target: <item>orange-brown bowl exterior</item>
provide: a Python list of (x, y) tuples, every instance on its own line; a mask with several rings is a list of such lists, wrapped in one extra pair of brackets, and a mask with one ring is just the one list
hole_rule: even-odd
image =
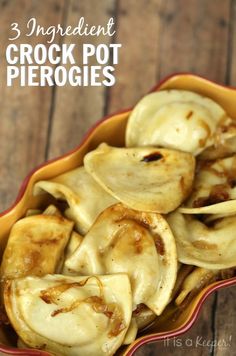
[[(32, 193), (32, 189), (36, 181), (43, 179), (49, 179), (74, 168), (82, 164), (84, 155), (89, 151), (95, 148), (100, 142), (106, 142), (114, 146), (120, 146), (124, 145), (124, 137), (127, 120), (131, 110), (129, 109), (106, 117), (97, 123), (87, 134), (80, 145), (74, 150), (63, 156), (42, 165), (28, 175), (22, 185), (16, 201), (13, 206), (0, 215), (0, 255), (1, 257), (6, 244), (10, 229), (15, 222), (22, 217), (29, 208), (36, 208), (45, 203), (45, 196), (34, 197)], [(236, 284), (236, 277), (230, 279), (213, 283), (200, 292), (182, 312), (175, 315), (175, 310), (167, 309), (163, 316), (157, 319), (153, 326), (142, 332), (141, 336), (126, 348), (121, 349), (118, 353), (124, 356), (132, 356), (138, 348), (146, 343), (173, 337), (175, 337), (187, 331), (194, 323), (207, 296), (218, 289)], [(211, 98), (224, 107), (230, 117), (236, 120), (236, 89), (219, 85), (198, 76), (187, 74), (176, 74), (167, 78), (151, 90), (156, 91), (166, 89), (179, 89), (190, 90)], [(17, 349), (10, 345), (8, 337), (0, 330), (0, 353), (15, 355), (26, 355), (31, 356), (42, 355), (50, 355), (46, 352), (37, 350), (25, 350)]]

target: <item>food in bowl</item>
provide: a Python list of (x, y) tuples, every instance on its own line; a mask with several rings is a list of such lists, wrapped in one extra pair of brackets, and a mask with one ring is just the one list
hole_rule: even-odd
[[(227, 178), (234, 159), (233, 145), (228, 149), (221, 150), (219, 162), (217, 157), (210, 161), (205, 158), (214, 151), (213, 147), (224, 147), (236, 137), (236, 131), (232, 120), (221, 106), (212, 100), (192, 92), (179, 90), (165, 90), (145, 96), (135, 107), (128, 120), (126, 135), (126, 147), (113, 147), (105, 142), (85, 155), (83, 166), (48, 180), (38, 181), (35, 186), (35, 194), (50, 194), (57, 200), (63, 200), (67, 205), (50, 206), (46, 211), (23, 218), (14, 225), (9, 236), (2, 263), (3, 294), (6, 311), (11, 323), (20, 339), (19, 346), (36, 348), (63, 355), (113, 355), (121, 345), (132, 343), (138, 332), (148, 327), (160, 317), (171, 302), (181, 308), (201, 289), (213, 281), (233, 277), (236, 260), (232, 250), (229, 257), (222, 239), (226, 229), (229, 234), (227, 243), (234, 243), (233, 229), (235, 217), (233, 187), (233, 177)], [(219, 234), (219, 241), (214, 238), (216, 229)], [(204, 209), (198, 213), (193, 209)], [(227, 210), (221, 209), (223, 203)]]

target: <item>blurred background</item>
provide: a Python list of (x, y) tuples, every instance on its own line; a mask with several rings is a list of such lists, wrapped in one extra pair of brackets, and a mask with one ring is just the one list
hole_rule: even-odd
[[(58, 156), (77, 146), (84, 134), (93, 123), (107, 114), (132, 106), (161, 79), (175, 72), (188, 72), (195, 73), (226, 85), (236, 86), (236, 0), (16, 0), (0, 0), (0, 210), (2, 211), (13, 203), (22, 180), (31, 169), (48, 159)], [(22, 28), (31, 17), (37, 18), (38, 23), (44, 26), (60, 24), (76, 26), (82, 15), (89, 25), (105, 25), (110, 17), (114, 17), (116, 22), (116, 32), (113, 38), (108, 37), (74, 38), (56, 38), (55, 43), (91, 43), (95, 45), (101, 43), (122, 43), (118, 63), (116, 69), (116, 84), (112, 87), (32, 87), (6, 86), (5, 48), (9, 44), (10, 24), (17, 21)], [(149, 355), (183, 355), (188, 351), (194, 355), (229, 356), (236, 354), (236, 335), (234, 327), (236, 320), (235, 287), (213, 294), (204, 306), (198, 321), (190, 331), (180, 338), (179, 346), (172, 340), (169, 344), (155, 343), (142, 347), (136, 352), (136, 356)], [(20, 37), (15, 43), (46, 43), (46, 38)], [(210, 341), (209, 345), (195, 347), (198, 336)], [(231, 346), (221, 347), (222, 339)]]

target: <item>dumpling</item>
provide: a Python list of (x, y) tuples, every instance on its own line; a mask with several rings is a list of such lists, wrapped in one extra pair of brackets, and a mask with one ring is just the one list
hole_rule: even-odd
[(207, 147), (211, 146), (216, 141), (217, 130), (219, 126), (226, 123), (228, 125), (233, 121), (227, 117), (223, 108), (211, 99), (189, 91), (179, 90), (165, 90), (152, 93), (144, 97), (134, 108), (128, 120), (126, 132), (126, 147), (154, 146), (163, 147), (185, 151), (197, 155)]
[(183, 264), (179, 262), (179, 266), (176, 280), (174, 289), (173, 289), (172, 293), (171, 300), (175, 299), (175, 298), (178, 294), (183, 283), (183, 282), (186, 278), (192, 271), (194, 268), (194, 266), (188, 265)]
[(176, 248), (174, 239), (170, 229), (165, 220), (161, 215), (154, 213), (148, 213), (140, 212), (126, 208), (122, 204), (118, 204), (106, 209), (98, 218), (95, 223), (72, 256), (65, 263), (66, 267), (80, 275), (97, 274), (127, 273), (130, 277), (133, 295), (133, 309), (135, 310), (139, 304), (143, 303), (149, 307), (152, 311), (158, 315), (161, 313), (169, 301), (170, 296), (175, 283), (177, 271), (177, 263)]
[(58, 355), (82, 356), (87, 355), (113, 355), (122, 343), (130, 323), (132, 312), (131, 288), (128, 276), (124, 274), (101, 276), (67, 277), (60, 275), (48, 275), (42, 278), (29, 276), (25, 278), (6, 281), (4, 291), (4, 301), (8, 316), (15, 330), (23, 342), (30, 347), (50, 351)]
[(182, 214), (178, 212), (174, 212), (168, 215), (167, 220), (175, 237), (177, 249), (178, 260), (183, 263), (205, 268), (208, 269), (222, 269), (236, 266), (236, 215), (216, 220), (209, 226), (200, 221), (194, 216)]
[(231, 278), (235, 275), (235, 271), (233, 268), (220, 270), (211, 270), (203, 268), (197, 267), (186, 277), (183, 283), (180, 290), (175, 302), (176, 305), (181, 305), (185, 301), (189, 301), (200, 291), (205, 287), (214, 282), (221, 279), (226, 279)]
[[(23, 277), (29, 275), (41, 276), (50, 273), (54, 273), (60, 263), (63, 253), (71, 234), (73, 227), (73, 222), (66, 219), (61, 216), (54, 215), (41, 214), (26, 217), (18, 221), (13, 225), (3, 256), (1, 267), (1, 277), (5, 279)], [(56, 212), (55, 207), (52, 211)]]
[(67, 245), (64, 256), (63, 257), (63, 261), (61, 270), (63, 275), (74, 275), (74, 273), (69, 270), (65, 265), (65, 260), (67, 260), (75, 251), (81, 243), (83, 238), (82, 236), (77, 233), (78, 232), (73, 231), (71, 235), (71, 237)]
[(214, 144), (211, 146), (206, 148), (198, 157), (199, 160), (207, 161), (211, 160), (215, 160), (221, 158), (225, 158), (231, 156), (231, 155), (236, 153), (236, 127), (235, 120), (230, 119), (228, 118), (225, 123), (218, 128), (218, 130)]
[(74, 221), (77, 229), (81, 234), (85, 234), (91, 226), (100, 212), (109, 206), (116, 203), (116, 199), (103, 190), (99, 184), (85, 171), (84, 167), (80, 167), (73, 170), (56, 177), (56, 178), (46, 181), (40, 181), (35, 184), (34, 192), (36, 195), (46, 191), (57, 199), (65, 200), (70, 207), (65, 211), (65, 215), (70, 219)]
[(185, 198), (189, 195), (193, 181), (195, 165), (195, 159), (191, 154), (167, 149), (157, 149), (152, 147), (134, 148), (119, 148), (111, 147), (103, 142), (96, 150), (92, 151), (85, 156), (84, 161), (85, 168), (100, 185), (110, 194), (119, 201), (133, 209), (144, 211), (163, 213), (168, 213), (178, 207)]
[(211, 270), (197, 267), (187, 276), (183, 283), (181, 287), (181, 289), (176, 299), (175, 298), (175, 303), (178, 305), (182, 304), (186, 298), (190, 299), (206, 286), (218, 279), (220, 272), (219, 270)]
[[(55, 205), (51, 204), (43, 211), (43, 215), (47, 215), (52, 216), (52, 215), (54, 216), (63, 217), (61, 212), (60, 211)], [(33, 213), (32, 215), (34, 215)], [(37, 215), (36, 213), (35, 215)]]
[(26, 212), (25, 217), (36, 215), (42, 215), (40, 214), (49, 215), (53, 215), (62, 216), (61, 212), (60, 211), (55, 205), (51, 204), (43, 211), (39, 209), (28, 209)]
[(236, 154), (231, 157), (217, 160), (213, 162), (209, 162), (201, 163), (195, 178), (192, 194), (186, 202), (184, 206), (179, 208), (179, 212), (193, 214), (208, 213), (217, 214), (236, 213)]

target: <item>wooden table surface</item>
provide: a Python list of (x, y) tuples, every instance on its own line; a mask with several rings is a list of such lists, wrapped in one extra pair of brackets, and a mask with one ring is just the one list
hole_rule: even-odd
[[(107, 114), (133, 105), (155, 84), (162, 78), (174, 72), (191, 72), (228, 85), (236, 85), (236, 0), (230, 0), (46, 0), (0, 0), (0, 209), (3, 210), (13, 203), (22, 180), (31, 169), (48, 159), (62, 154), (78, 145), (84, 134), (95, 121)], [(7, 87), (3, 79), (5, 75), (5, 48), (9, 42), (9, 24), (16, 21), (23, 26), (29, 18), (36, 17), (41, 25), (69, 24), (75, 26), (82, 15), (91, 24), (105, 24), (112, 15), (116, 20), (116, 33), (113, 38), (91, 38), (89, 42), (94, 44), (114, 42), (121, 43), (120, 60), (116, 70), (116, 84), (112, 87), (21, 87), (17, 86)], [(202, 355), (227, 356), (236, 355), (236, 334), (234, 324), (236, 320), (236, 287), (218, 292), (210, 297), (202, 310), (201, 315), (191, 330), (179, 340), (171, 341), (168, 346), (161, 343), (155, 343), (142, 347), (136, 352), (136, 356), (149, 355), (184, 355), (189, 352), (193, 355)], [(196, 346), (197, 336), (211, 342), (211, 346)], [(35, 38), (21, 38), (21, 42), (35, 44)], [(73, 41), (68, 38), (56, 38), (57, 43)], [(220, 344), (223, 339), (231, 345), (223, 348)], [(77, 43), (85, 42), (89, 39), (78, 38)], [(46, 44), (46, 39), (39, 38), (39, 42)], [(214, 347), (214, 341), (219, 344)]]

